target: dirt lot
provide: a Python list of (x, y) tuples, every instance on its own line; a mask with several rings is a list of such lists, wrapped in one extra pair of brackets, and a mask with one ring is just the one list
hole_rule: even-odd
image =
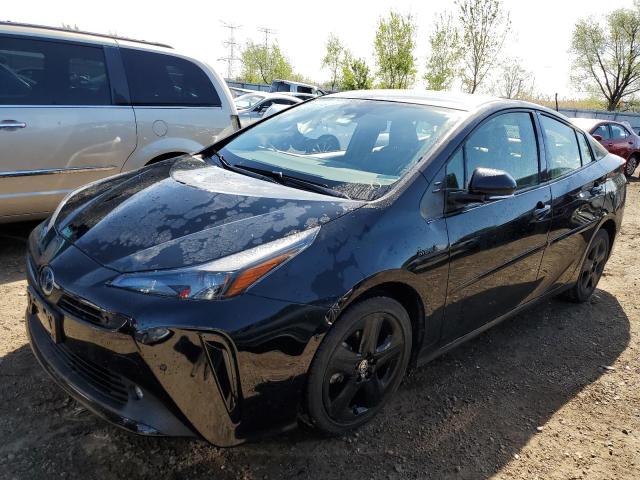
[(409, 375), (393, 401), (376, 421), (346, 438), (326, 439), (305, 430), (224, 451), (197, 440), (140, 438), (121, 431), (92, 416), (63, 393), (38, 366), (27, 345), (23, 319), (25, 303), (24, 239), (33, 225), (0, 226), (0, 478), (195, 478), (199, 477), (265, 479), (290, 478), (364, 478), (635, 479), (640, 478), (640, 337), (640, 303), (637, 298), (640, 280), (640, 182), (630, 183), (624, 226), (600, 286), (590, 303), (577, 306), (554, 299), (497, 327)]

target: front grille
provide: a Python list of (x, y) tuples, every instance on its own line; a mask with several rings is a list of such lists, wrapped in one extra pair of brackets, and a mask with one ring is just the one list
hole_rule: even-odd
[(117, 407), (124, 406), (128, 400), (128, 392), (127, 387), (120, 376), (101, 366), (87, 359), (80, 357), (71, 350), (65, 344), (55, 344), (46, 336), (51, 351), (56, 355), (58, 361), (62, 363), (69, 369), (80, 377), (85, 382), (85, 386), (89, 388), (98, 395), (106, 402), (110, 403)]
[(63, 293), (60, 299), (58, 300), (57, 305), (63, 312), (79, 319), (99, 326), (115, 330), (122, 328), (127, 323), (128, 319), (126, 316), (107, 312), (93, 305), (87, 301), (74, 296)]
[(104, 323), (103, 316), (101, 310), (85, 302), (83, 302), (68, 295), (63, 294), (57, 304), (57, 306), (74, 316), (86, 321), (99, 325), (103, 325)]

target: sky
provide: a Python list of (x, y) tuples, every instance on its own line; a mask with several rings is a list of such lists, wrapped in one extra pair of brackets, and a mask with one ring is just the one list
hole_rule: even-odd
[[(230, 31), (223, 27), (223, 22), (242, 26), (236, 32), (236, 41), (241, 48), (247, 40), (264, 41), (264, 34), (257, 29), (266, 27), (276, 31), (269, 38), (277, 41), (297, 72), (316, 81), (328, 80), (329, 72), (322, 70), (321, 63), (327, 38), (333, 32), (357, 56), (365, 58), (373, 68), (373, 42), (378, 20), (392, 9), (400, 13), (410, 13), (416, 18), (417, 28), (415, 54), (418, 66), (418, 78), (422, 77), (428, 53), (428, 38), (435, 16), (442, 10), (454, 10), (453, 0), (428, 1), (394, 0), (370, 0), (366, 1), (332, 0), (309, 2), (281, 0), (277, 2), (247, 0), (228, 2), (217, 0), (182, 0), (178, 2), (138, 0), (110, 0), (106, 2), (89, 2), (85, 0), (32, 0), (19, 2), (4, 1), (0, 13), (0, 20), (58, 26), (64, 23), (78, 26), (82, 30), (118, 35), (167, 43), (178, 49), (214, 66), (219, 73), (226, 76), (227, 66), (220, 58), (228, 56), (228, 48), (223, 45)], [(568, 52), (573, 26), (579, 18), (590, 16), (603, 17), (608, 11), (622, 7), (633, 8), (633, 0), (538, 0), (534, 1), (502, 0), (511, 17), (512, 31), (505, 45), (505, 55), (519, 57), (524, 67), (534, 74), (536, 91), (544, 95), (558, 93), (561, 98), (576, 98), (581, 95), (569, 82), (571, 60)]]

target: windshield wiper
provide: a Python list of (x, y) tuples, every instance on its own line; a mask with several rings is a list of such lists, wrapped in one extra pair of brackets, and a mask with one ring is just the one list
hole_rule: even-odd
[(248, 168), (244, 167), (237, 166), (228, 162), (218, 151), (213, 151), (213, 153), (218, 159), (220, 164), (224, 169), (245, 175), (249, 176), (273, 183), (280, 183), (272, 177), (253, 170)]
[(340, 191), (332, 188), (327, 185), (284, 174), (282, 171), (270, 171), (265, 169), (261, 169), (253, 167), (244, 166), (235, 168), (241, 168), (263, 176), (268, 177), (284, 185), (294, 186), (306, 190), (327, 195), (351, 200), (351, 197)]

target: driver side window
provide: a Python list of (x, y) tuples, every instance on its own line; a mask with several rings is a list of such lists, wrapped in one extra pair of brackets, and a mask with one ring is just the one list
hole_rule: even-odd
[(453, 156), (447, 165), (446, 182), (446, 187), (452, 189), (467, 189), (473, 172), (477, 168), (490, 168), (504, 171), (508, 173), (515, 179), (518, 189), (535, 185), (539, 183), (539, 171), (538, 146), (532, 120), (531, 114), (524, 112), (513, 112), (499, 115), (491, 118), (474, 131), (464, 144)]

